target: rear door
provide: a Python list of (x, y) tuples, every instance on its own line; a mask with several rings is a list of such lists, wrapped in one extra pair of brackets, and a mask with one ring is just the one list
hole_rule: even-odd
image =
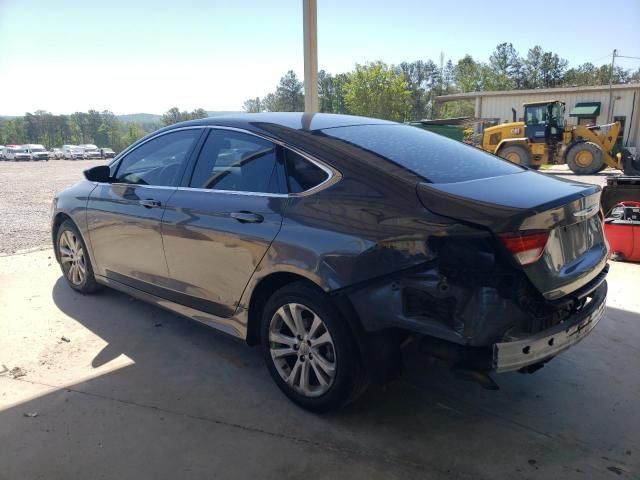
[(283, 211), (288, 200), (283, 188), (280, 147), (265, 139), (246, 132), (227, 129), (211, 129), (205, 141), (189, 176), (168, 202), (162, 224), (162, 231), (165, 253), (171, 279), (172, 298), (185, 305), (222, 317), (229, 317), (234, 313), (246, 285), (281, 227)]
[(88, 201), (87, 212), (89, 235), (96, 262), (96, 273), (154, 294), (156, 287), (166, 285), (168, 276), (160, 229), (165, 206), (178, 185), (186, 168), (191, 151), (202, 132), (201, 127), (167, 132), (151, 139), (128, 153), (114, 166), (114, 183), (100, 183), (92, 192)]

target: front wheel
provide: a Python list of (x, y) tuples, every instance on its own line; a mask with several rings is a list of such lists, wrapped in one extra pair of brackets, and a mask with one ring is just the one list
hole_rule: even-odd
[(287, 397), (300, 406), (308, 410), (320, 413), (338, 408), (356, 398), (362, 392), (363, 370), (355, 341), (345, 320), (324, 293), (303, 283), (296, 283), (284, 287), (273, 294), (263, 311), (261, 335), (263, 355), (272, 378)]
[(70, 287), (82, 293), (92, 293), (98, 289), (98, 285), (95, 279), (91, 263), (86, 246), (75, 224), (69, 220), (65, 220), (58, 229), (56, 237), (56, 251), (63, 275)]
[(599, 146), (592, 142), (581, 142), (570, 148), (567, 154), (567, 163), (570, 169), (575, 173), (581, 175), (591, 175), (599, 172), (604, 163), (602, 159), (602, 152)]

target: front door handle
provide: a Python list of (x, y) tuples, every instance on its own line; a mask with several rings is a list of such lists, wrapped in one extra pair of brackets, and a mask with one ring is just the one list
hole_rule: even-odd
[(236, 212), (229, 213), (231, 217), (242, 223), (259, 223), (263, 222), (264, 218), (263, 216), (255, 213), (244, 211)]
[(161, 207), (161, 202), (157, 200), (151, 199), (146, 199), (142, 200), (139, 200), (139, 204), (145, 207), (146, 208), (156, 208)]

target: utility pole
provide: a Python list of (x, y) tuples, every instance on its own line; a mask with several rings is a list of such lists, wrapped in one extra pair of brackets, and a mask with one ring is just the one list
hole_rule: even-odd
[(305, 113), (315, 113), (319, 111), (318, 94), (318, 69), (317, 46), (317, 0), (303, 0), (303, 21), (304, 53), (304, 83), (305, 105)]
[(618, 50), (614, 49), (612, 55), (612, 59), (610, 68), (609, 83), (609, 101), (608, 108), (607, 123), (612, 123), (613, 113), (613, 97), (612, 84), (614, 67), (615, 59), (617, 55), (617, 51)]

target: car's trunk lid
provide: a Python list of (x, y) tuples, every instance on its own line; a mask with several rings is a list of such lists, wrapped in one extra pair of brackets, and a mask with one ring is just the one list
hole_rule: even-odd
[(597, 276), (605, 265), (608, 251), (603, 232), (601, 220), (598, 216), (601, 187), (558, 179), (529, 171), (515, 174), (456, 183), (440, 184), (420, 183), (417, 188), (418, 196), (425, 207), (435, 213), (487, 228), (497, 235), (513, 232), (540, 230), (549, 230), (549, 238), (541, 258), (533, 263), (522, 267), (533, 284), (547, 299), (557, 299), (580, 288)]

